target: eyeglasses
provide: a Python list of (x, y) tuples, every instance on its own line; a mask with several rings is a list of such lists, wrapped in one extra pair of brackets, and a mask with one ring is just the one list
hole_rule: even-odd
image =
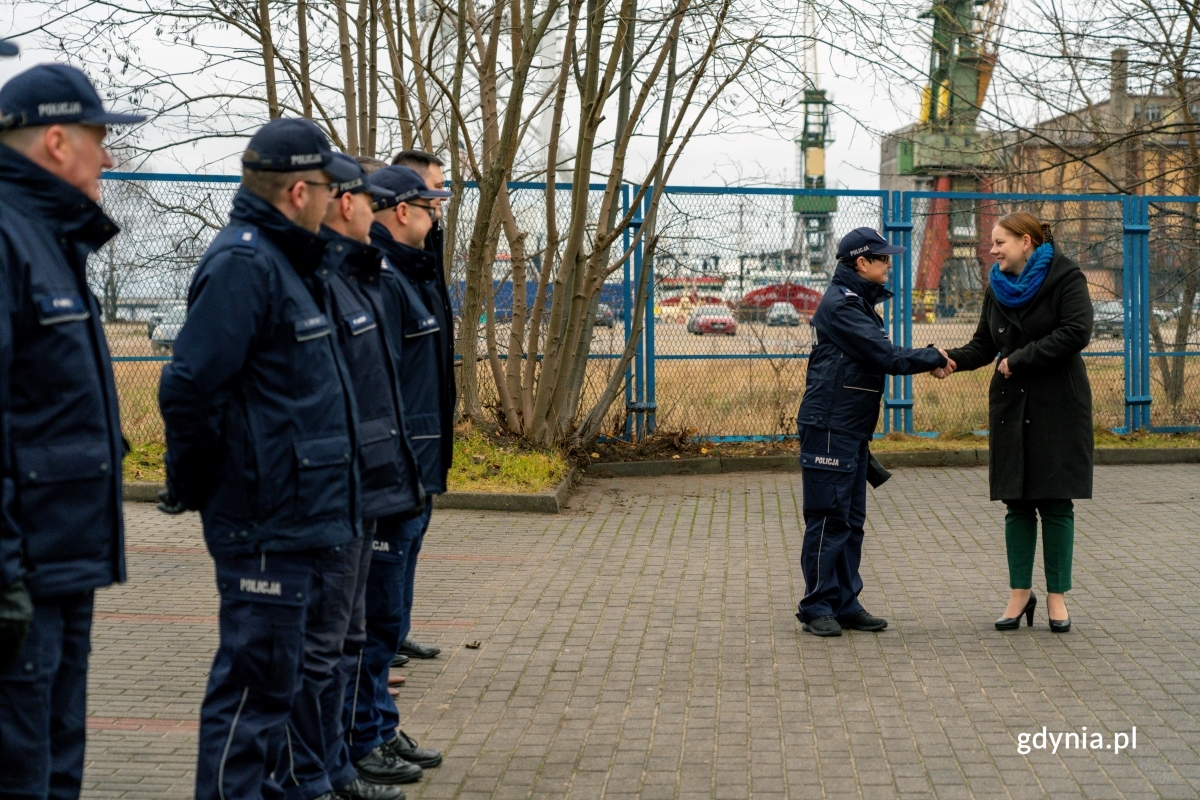
[(879, 262), (885, 264), (890, 264), (890, 256), (884, 255), (871, 254), (867, 257), (869, 261)]
[(307, 180), (302, 180), (297, 183), (303, 183), (310, 186), (322, 187), (326, 187), (331, 194), (335, 191), (335, 184), (331, 182), (319, 182)]
[(407, 205), (418, 208), (421, 208), (426, 210), (432, 218), (436, 218), (436, 214), (437, 210), (435, 206), (421, 204), (409, 202)]

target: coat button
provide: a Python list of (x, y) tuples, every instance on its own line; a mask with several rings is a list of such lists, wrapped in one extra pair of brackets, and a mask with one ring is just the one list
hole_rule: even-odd
[(1020, 388), (1021, 393), (1025, 393), (1025, 389), (1023, 387), (1021, 390)]
[(1026, 419), (1025, 422), (1026, 424), (1030, 424), (1031, 420), (1030, 419)]
[(298, 600), (302, 600), (303, 598), (303, 593), (301, 592), (297, 592), (296, 595), (296, 599)]
[(107, 473), (109, 469), (109, 466), (107, 462), (99, 464), (99, 469), (101, 473)]
[(27, 662), (23, 668), (24, 672), (29, 673), (34, 672), (34, 666), (32, 662)]
[(393, 429), (390, 429), (390, 435), (393, 436), (397, 435), (397, 430)]
[(306, 466), (310, 465), (310, 459), (306, 458), (301, 459), (301, 465)]
[(248, 538), (248, 532), (244, 530), (243, 530), (239, 532), (239, 534), (240, 538), (244, 539)]
[(38, 473), (35, 471), (30, 471), (28, 474), (28, 478), (33, 481), (36, 481), (38, 478)]

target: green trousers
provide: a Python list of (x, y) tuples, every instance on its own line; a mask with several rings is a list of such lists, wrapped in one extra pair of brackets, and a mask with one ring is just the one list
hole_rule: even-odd
[(1037, 539), (1037, 517), (1041, 515), (1043, 539), (1043, 560), (1048, 593), (1065, 593), (1071, 589), (1071, 571), (1073, 552), (1074, 525), (1073, 502), (1068, 500), (1021, 500), (1005, 501), (1008, 509), (1005, 529), (1011, 589), (1031, 589), (1033, 568)]

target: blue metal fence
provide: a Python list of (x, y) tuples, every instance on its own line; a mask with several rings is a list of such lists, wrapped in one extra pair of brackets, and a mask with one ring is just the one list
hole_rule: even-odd
[[(613, 409), (608, 434), (638, 439), (660, 427), (691, 431), (714, 440), (775, 438), (792, 435), (811, 339), (806, 326), (779, 331), (765, 323), (761, 311), (738, 306), (757, 288), (802, 285), (820, 292), (828, 282), (837, 239), (854, 226), (870, 225), (906, 250), (890, 277), (894, 298), (883, 305), (885, 323), (893, 340), (906, 346), (924, 346), (927, 337), (948, 348), (969, 340), (978, 315), (984, 267), (979, 247), (997, 214), (1023, 207), (1055, 223), (1057, 241), (1092, 277), (1097, 305), (1118, 303), (1119, 315), (1104, 330), (1123, 339), (1119, 350), (1097, 338), (1085, 353), (1095, 394), (1098, 424), (1122, 430), (1192, 430), (1200, 426), (1200, 404), (1187, 389), (1200, 351), (1200, 334), (1182, 336), (1184, 287), (1195, 287), (1200, 249), (1187, 243), (1200, 236), (1194, 225), (1200, 198), (819, 190), (780, 188), (667, 186), (662, 188), (655, 231), (659, 242), (652, 265), (640, 246), (622, 266), (619, 282), (605, 288), (605, 299), (617, 313), (619, 334), (594, 340), (592, 355), (599, 385), (631, 333), (634, 292), (647, 267), (653, 270), (642, 335), (626, 375), (624, 407)], [(171, 356), (155, 351), (147, 333), (156, 304), (168, 305), (184, 296), (191, 270), (226, 216), (238, 178), (108, 173), (103, 203), (125, 231), (92, 261), (90, 278), (104, 305), (129, 433), (141, 440), (161, 435), (154, 399), (158, 364)], [(986, 375), (935, 382), (927, 376), (899, 376), (888, 379), (879, 435), (977, 431), (986, 425)], [(737, 336), (699, 338), (688, 335), (688, 314), (708, 302), (726, 302), (738, 311)], [(527, 227), (535, 226), (544, 185), (523, 183), (512, 185), (514, 202)], [(931, 299), (928, 281), (952, 265), (957, 294)], [(626, 249), (649, 210), (648, 194), (623, 235)], [(459, 219), (464, 230), (473, 220), (469, 184)], [(624, 185), (621, 208), (627, 212), (637, 192)], [(499, 325), (511, 311), (502, 301), (491, 312)], [(496, 296), (512, 294), (499, 280)]]

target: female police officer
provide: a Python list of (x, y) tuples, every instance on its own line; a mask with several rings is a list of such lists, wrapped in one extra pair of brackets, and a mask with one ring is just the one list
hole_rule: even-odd
[(839, 241), (835, 274), (811, 322), (814, 329), (814, 342), (808, 366), (805, 392), (798, 415), (803, 475), (803, 509), (806, 527), (801, 560), (806, 589), (797, 614), (804, 630), (819, 636), (840, 636), (843, 629), (881, 631), (888, 623), (867, 613), (857, 600), (862, 587), (859, 571), (865, 519), (868, 442), (877, 424), (885, 374), (913, 374), (953, 366), (942, 351), (932, 347), (913, 349), (893, 346), (874, 305), (892, 296), (883, 286), (887, 281), (890, 256), (905, 250), (889, 244), (874, 230), (863, 227), (853, 230)]

